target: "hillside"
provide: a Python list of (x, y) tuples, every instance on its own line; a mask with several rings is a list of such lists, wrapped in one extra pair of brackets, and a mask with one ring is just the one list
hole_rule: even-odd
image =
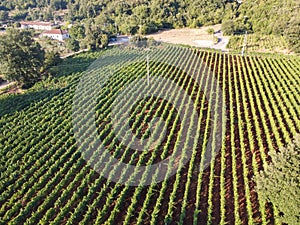
[[(194, 28), (202, 26), (223, 23), (223, 28), (227, 34), (244, 34), (246, 30), (250, 32), (266, 34), (271, 34), (284, 37), (288, 43), (291, 50), (296, 52), (300, 51), (299, 43), (300, 29), (300, 2), (297, 0), (288, 0), (284, 1), (276, 0), (258, 0), (254, 1), (246, 0), (242, 1), (228, 0), (193, 1), (171, 0), (137, 1), (110, 1), (104, 0), (98, 1), (90, 0), (86, 1), (80, 0), (66, 1), (68, 0), (32, 1), (22, 1), (18, 0), (10, 1), (5, 0), (0, 2), (0, 15), (4, 16), (6, 10), (14, 10), (14, 18), (18, 19), (23, 18), (31, 20), (58, 20), (62, 19), (57, 11), (67, 9), (67, 13), (64, 19), (68, 21), (78, 21), (99, 26), (104, 30), (114, 34), (120, 32), (124, 34), (145, 34), (152, 33), (160, 29), (189, 27)], [(34, 10), (35, 7), (39, 7), (39, 10)]]
[[(56, 68), (59, 73), (57, 78), (39, 83), (24, 95), (0, 97), (0, 119), (1, 133), (0, 140), (1, 178), (0, 219), (3, 224), (210, 224), (275, 224), (278, 212), (271, 203), (265, 203), (256, 191), (253, 177), (271, 161), (269, 153), (290, 142), (293, 136), (300, 132), (299, 86), (300, 58), (292, 56), (241, 56), (173, 46), (162, 46), (149, 52), (150, 86), (147, 82), (146, 54), (136, 49), (116, 48), (96, 53), (84, 53), (67, 60)], [(161, 177), (161, 169), (139, 175), (139, 170), (121, 170), (102, 155), (102, 150), (122, 162), (137, 168), (142, 165), (150, 165), (165, 160), (168, 169), (180, 168), (169, 178), (156, 183)], [(129, 127), (135, 135), (145, 141), (145, 151), (133, 151), (135, 145), (123, 139), (122, 115), (128, 115)], [(147, 186), (136, 186), (136, 182), (154, 182)], [(165, 121), (161, 126), (155, 122), (159, 116)], [(95, 131), (90, 129), (89, 122), (96, 124)], [(115, 183), (116, 178), (131, 185)], [(191, 102), (193, 106), (191, 113), (188, 106)], [(173, 81), (177, 86), (171, 86)]]
[[(0, 0), (0, 225), (40, 224), (45, 225), (176, 225), (257, 225), (300, 225), (300, 75), (300, 0), (151, 0)], [(40, 37), (43, 29), (48, 29), (53, 36)]]

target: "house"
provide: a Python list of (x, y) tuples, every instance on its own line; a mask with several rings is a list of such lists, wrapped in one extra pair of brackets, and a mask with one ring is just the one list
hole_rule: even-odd
[(70, 37), (67, 31), (66, 31), (59, 29), (55, 29), (53, 30), (45, 31), (40, 35), (43, 37), (48, 37), (54, 40), (64, 41), (64, 40), (69, 38)]
[(37, 30), (51, 30), (54, 25), (53, 23), (47, 22), (36, 22), (28, 21), (24, 21), (20, 23), (21, 25), (21, 29), (29, 29), (31, 28)]

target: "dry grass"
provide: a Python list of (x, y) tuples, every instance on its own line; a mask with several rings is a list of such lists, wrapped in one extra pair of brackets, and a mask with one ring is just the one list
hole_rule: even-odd
[(174, 29), (170, 30), (162, 31), (158, 33), (150, 35), (147, 35), (148, 38), (152, 36), (155, 40), (174, 44), (181, 44), (199, 47), (209, 47), (213, 45), (213, 39), (211, 34), (210, 36), (207, 32), (208, 28), (212, 28), (216, 31), (220, 30), (221, 29), (221, 25), (215, 25), (213, 26), (209, 26), (196, 29), (182, 28), (184, 29)]

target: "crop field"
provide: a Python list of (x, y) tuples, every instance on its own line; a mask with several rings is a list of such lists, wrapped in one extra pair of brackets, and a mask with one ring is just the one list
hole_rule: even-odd
[[(284, 38), (280, 36), (270, 35), (248, 34), (247, 39), (247, 45), (246, 50), (249, 52), (255, 52), (276, 53), (281, 53), (286, 54), (290, 53), (288, 45)], [(237, 36), (232, 36), (229, 41), (227, 48), (228, 48), (234, 51), (241, 51), (243, 47), (244, 43), (244, 35), (241, 35)]]
[[(246, 56), (166, 45), (146, 53), (137, 49), (115, 48), (96, 53), (84, 53), (67, 60), (56, 69), (60, 73), (57, 78), (22, 96), (1, 97), (0, 102), (0, 158), (1, 162), (0, 203), (0, 224), (192, 224), (275, 224), (278, 211), (271, 204), (264, 202), (256, 192), (254, 176), (271, 161), (269, 153), (290, 142), (296, 133), (300, 133), (300, 58), (296, 56)], [(122, 170), (97, 152), (99, 142), (109, 157), (129, 166)], [(140, 175), (139, 167), (157, 164), (166, 159), (171, 159), (165, 164)], [(160, 179), (162, 168), (166, 168), (165, 179)], [(127, 135), (126, 128), (130, 129), (136, 138)], [(94, 132), (89, 125), (91, 121), (96, 126)], [(145, 147), (140, 151), (135, 151), (135, 147)]]

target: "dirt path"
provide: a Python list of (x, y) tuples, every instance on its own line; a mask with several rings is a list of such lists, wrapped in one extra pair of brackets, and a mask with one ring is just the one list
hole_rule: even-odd
[(23, 93), (22, 89), (19, 88), (16, 84), (16, 82), (10, 82), (12, 83), (7, 82), (3, 82), (1, 83), (0, 84), (0, 95), (5, 94), (12, 94)]
[(220, 31), (216, 33), (215, 34), (215, 35), (218, 39), (218, 43), (212, 46), (211, 48), (216, 49), (222, 50), (224, 52), (228, 52), (228, 49), (226, 48), (229, 42), (230, 37), (224, 36), (222, 35), (224, 34)]
[(61, 56), (61, 59), (63, 59), (71, 57), (75, 55), (77, 55), (83, 52), (87, 52), (88, 50), (89, 49), (84, 49), (82, 50), (81, 50), (77, 52), (70, 53), (66, 55)]
[(129, 37), (125, 35), (121, 35), (117, 36), (117, 37), (116, 41), (110, 42), (108, 46), (116, 46), (125, 44), (129, 43)]
[(0, 90), (2, 90), (9, 86), (13, 84), (14, 83), (2, 82), (4, 83), (0, 83)]

